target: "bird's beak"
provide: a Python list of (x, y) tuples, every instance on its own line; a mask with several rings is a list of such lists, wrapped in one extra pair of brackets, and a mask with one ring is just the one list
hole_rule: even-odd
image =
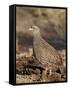
[(29, 28), (29, 31), (33, 31), (33, 29), (31, 28)]

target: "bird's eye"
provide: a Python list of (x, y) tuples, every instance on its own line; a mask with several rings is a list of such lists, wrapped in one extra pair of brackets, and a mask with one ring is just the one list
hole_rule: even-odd
[(33, 28), (32, 25), (31, 28)]

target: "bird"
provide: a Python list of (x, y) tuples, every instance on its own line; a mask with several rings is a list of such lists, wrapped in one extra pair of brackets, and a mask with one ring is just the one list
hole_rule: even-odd
[(45, 77), (48, 69), (50, 72), (49, 72), (51, 75), (52, 71), (57, 71), (55, 70), (59, 71), (58, 68), (59, 70), (62, 64), (62, 61), (60, 56), (56, 49), (45, 40), (43, 39), (40, 32), (40, 28), (38, 26), (34, 25), (30, 27), (29, 30), (30, 31), (32, 32), (33, 38), (33, 51), (36, 58), (39, 62), (42, 62), (40, 63), (44, 66), (45, 70), (43, 74), (45, 76), (43, 77), (45, 81)]

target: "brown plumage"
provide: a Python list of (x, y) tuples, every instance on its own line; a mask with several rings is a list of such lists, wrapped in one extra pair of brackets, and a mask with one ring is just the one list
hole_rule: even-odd
[(32, 32), (33, 34), (33, 46), (36, 59), (40, 61), (45, 67), (45, 68), (49, 68), (53, 70), (56, 70), (57, 67), (58, 69), (59, 65), (60, 67), (62, 63), (61, 58), (56, 49), (53, 47), (42, 38), (40, 34), (40, 30), (37, 26), (33, 26), (28, 30), (34, 31)]

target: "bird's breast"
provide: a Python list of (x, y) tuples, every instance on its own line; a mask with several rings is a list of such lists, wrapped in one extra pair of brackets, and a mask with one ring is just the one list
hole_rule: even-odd
[[(46, 56), (43, 49), (42, 49), (39, 41), (34, 41), (33, 46), (34, 44), (34, 50), (36, 58), (43, 64), (45, 62), (47, 61), (44, 59), (46, 59)], [(44, 58), (44, 57), (45, 57), (45, 58)]]

